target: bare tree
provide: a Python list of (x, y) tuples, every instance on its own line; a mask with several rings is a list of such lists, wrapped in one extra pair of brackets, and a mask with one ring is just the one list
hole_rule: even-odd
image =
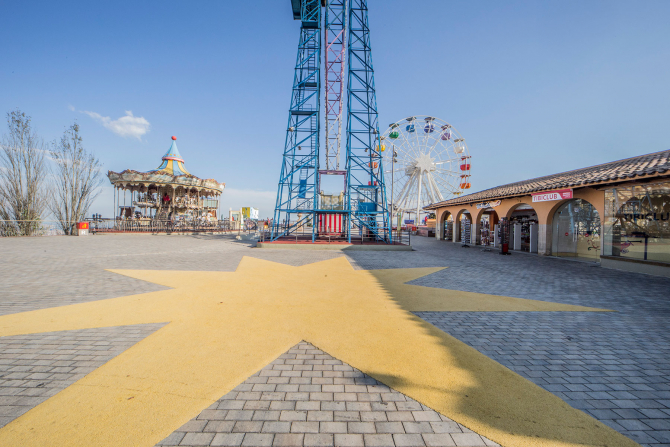
[(45, 184), (48, 171), (45, 161), (47, 150), (44, 142), (31, 127), (31, 118), (17, 109), (7, 113), (7, 121), (9, 133), (3, 136), (0, 152), (0, 218), (3, 222), (1, 226), (4, 234), (31, 235), (40, 228), (40, 221), (46, 208), (46, 197)]
[(103, 180), (100, 171), (101, 163), (95, 156), (85, 150), (79, 131), (79, 125), (75, 123), (66, 129), (59, 143), (55, 143), (51, 155), (54, 162), (53, 183), (51, 199), (49, 203), (50, 210), (59, 222), (65, 234), (73, 234), (77, 222), (82, 220), (96, 197), (100, 192), (100, 186)]

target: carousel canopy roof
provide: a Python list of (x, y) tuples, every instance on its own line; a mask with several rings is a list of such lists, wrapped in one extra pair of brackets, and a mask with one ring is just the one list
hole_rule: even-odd
[(113, 185), (135, 186), (166, 185), (182, 186), (186, 188), (190, 187), (200, 190), (208, 190), (214, 193), (221, 193), (226, 185), (213, 179), (201, 179), (189, 173), (184, 166), (184, 160), (179, 152), (176, 142), (176, 137), (173, 136), (170, 148), (162, 158), (162, 163), (157, 169), (147, 172), (140, 172), (128, 169), (119, 173), (108, 171), (108, 177)]
[(153, 172), (164, 171), (172, 175), (186, 175), (190, 174), (184, 166), (184, 161), (178, 150), (176, 142), (176, 137), (172, 136), (172, 145), (163, 157), (161, 165)]

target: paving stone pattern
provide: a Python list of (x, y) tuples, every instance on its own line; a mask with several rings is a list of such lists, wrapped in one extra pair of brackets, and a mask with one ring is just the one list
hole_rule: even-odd
[(448, 257), (449, 268), (411, 283), (418, 285), (526, 298), (611, 309), (617, 312), (599, 313), (579, 313), (517, 312), (510, 313), (438, 312), (418, 312), (417, 315), (558, 396), (644, 446), (670, 446), (670, 292), (670, 279), (601, 268), (597, 264), (562, 260), (518, 253), (505, 258), (494, 252), (483, 252), (476, 248), (463, 249), (457, 243), (423, 240), (418, 243), (426, 253), (437, 258)]
[(234, 236), (224, 235), (207, 235), (195, 236), (173, 235), (113, 234), (84, 237), (72, 237), (64, 236), (40, 237), (0, 238), (0, 277), (3, 286), (0, 290), (0, 315), (168, 289), (166, 287), (112, 273), (105, 269), (143, 269), (197, 271), (235, 271), (243, 256), (252, 256), (292, 265), (302, 265), (341, 256), (338, 252), (313, 251), (309, 252), (283, 251), (274, 254), (266, 250), (251, 250), (249, 243), (236, 241)]
[(163, 324), (144, 324), (128, 326), (43, 333), (0, 337), (0, 428), (86, 375), (160, 328)]
[[(670, 382), (667, 363), (670, 305), (670, 279), (601, 268), (596, 263), (578, 262), (518, 253), (504, 256), (430, 238), (412, 237), (413, 252), (344, 252), (356, 269), (431, 267), (449, 267), (444, 270), (412, 282), (417, 285), (590, 306), (617, 310), (609, 313), (418, 313), (425, 319), (556, 394), (577, 407), (592, 405), (584, 410), (642, 444), (657, 447), (670, 444), (670, 417), (667, 413)], [(244, 255), (292, 265), (301, 265), (342, 256), (341, 252), (273, 250), (255, 249), (231, 236), (205, 236), (104, 235), (87, 237), (0, 238), (0, 315), (166, 289), (162, 286), (111, 273), (104, 269), (141, 269), (234, 271)], [(566, 393), (591, 393), (586, 396)]]
[(582, 410), (639, 443), (650, 446), (670, 443), (670, 334), (651, 330), (668, 315), (636, 319), (624, 313), (564, 313), (542, 312), (535, 313), (513, 312), (480, 313), (464, 312), (419, 312), (420, 317), (558, 396), (574, 407)]
[(305, 342), (301, 342), (223, 397), (156, 446), (389, 446), (498, 446), (461, 425), (396, 391)]

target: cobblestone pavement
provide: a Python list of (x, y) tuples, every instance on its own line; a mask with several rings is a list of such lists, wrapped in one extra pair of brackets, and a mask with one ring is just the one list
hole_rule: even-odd
[(162, 324), (144, 324), (131, 326), (91, 329), (0, 337), (0, 428), (81, 378), (163, 326)]
[(472, 446), (499, 446), (410, 398), (386, 386), (307, 343), (302, 342), (291, 349), (173, 433), (156, 446), (304, 446)]
[(146, 269), (234, 271), (244, 255), (273, 260), (292, 265), (302, 265), (339, 256), (342, 254), (330, 252), (293, 252), (272, 253), (259, 249), (249, 250), (249, 244), (237, 241), (231, 236), (191, 236), (141, 235), (130, 234), (126, 235), (97, 235), (84, 238), (64, 237), (0, 238), (0, 276), (3, 286), (0, 292), (0, 315), (160, 290), (165, 290), (165, 287), (105, 271), (105, 269)]
[(611, 313), (526, 313), (418, 312), (417, 315), (563, 399), (572, 406), (584, 411), (644, 446), (670, 446), (670, 279), (601, 268), (594, 264), (539, 257), (520, 253), (507, 257), (473, 248), (463, 249), (457, 244), (422, 240), (417, 245), (437, 258), (448, 256), (450, 268), (413, 282), (421, 285), (591, 306), (617, 310)]
[(418, 315), (439, 328), (474, 347), (479, 351), (562, 398), (573, 407), (581, 409), (637, 442), (648, 445), (670, 442), (670, 334), (651, 331), (646, 325), (649, 319), (632, 317), (625, 314), (597, 313), (567, 314), (542, 312), (532, 314), (519, 312), (475, 314), (470, 312), (456, 313), (423, 312)]
[[(414, 252), (344, 252), (355, 268), (371, 269), (445, 266), (450, 268), (411, 282), (418, 285), (599, 307), (616, 310), (610, 313), (483, 313), (425, 312), (418, 315), (452, 335), (642, 444), (655, 447), (670, 446), (670, 384), (668, 316), (670, 312), (670, 279), (604, 269), (595, 264), (562, 260), (515, 253), (507, 257), (432, 239), (414, 237), (412, 241)], [(295, 265), (302, 265), (341, 256), (340, 252), (271, 250), (254, 249), (228, 236), (182, 236), (107, 235), (84, 238), (54, 237), (0, 239), (0, 280), (0, 315), (165, 289), (161, 286), (104, 271), (116, 268), (233, 271), (244, 255)], [(21, 360), (38, 360), (38, 349), (49, 350), (51, 341), (45, 339), (43, 345), (34, 338), (35, 351), (21, 356)], [(7, 401), (2, 400), (0, 418), (14, 418), (9, 413)], [(0, 361), (4, 363), (7, 348), (1, 346)], [(38, 404), (25, 401), (28, 406)]]

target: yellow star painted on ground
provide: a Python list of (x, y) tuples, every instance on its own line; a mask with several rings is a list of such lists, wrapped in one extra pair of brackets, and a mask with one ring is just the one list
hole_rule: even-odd
[(440, 270), (433, 268), (355, 271), (345, 257), (296, 267), (245, 257), (235, 272), (198, 272), (114, 270), (117, 273), (167, 286), (173, 289), (10, 315), (0, 317), (0, 336), (148, 323), (168, 322), (164, 327), (0, 430), (0, 445), (42, 446), (152, 446), (294, 345), (303, 340), (504, 446), (633, 446), (637, 444), (485, 356), (408, 312), (426, 310), (459, 311), (603, 311), (600, 309), (407, 285), (403, 283)]

